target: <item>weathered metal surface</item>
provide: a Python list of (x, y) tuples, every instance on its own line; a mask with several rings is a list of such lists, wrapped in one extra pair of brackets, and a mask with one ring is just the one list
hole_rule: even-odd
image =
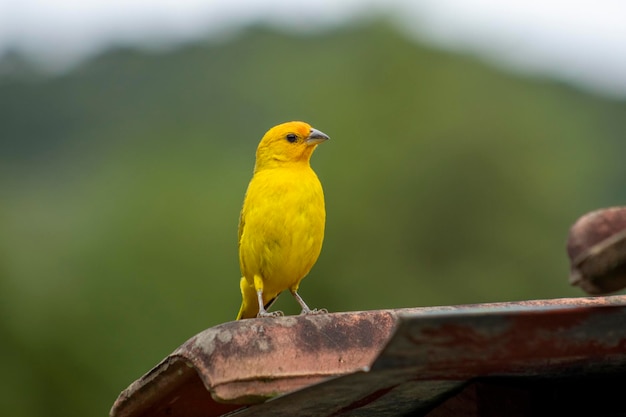
[[(167, 415), (172, 416), (218, 416), (230, 410), (237, 416), (390, 416), (410, 413), (425, 414), (444, 398), (455, 392), (475, 377), (557, 377), (626, 371), (626, 296), (608, 297), (564, 299), (449, 307), (439, 307), (250, 320), (225, 324), (201, 333), (187, 342), (149, 373), (123, 392), (111, 411), (113, 416)], [(274, 398), (261, 404), (247, 406), (215, 403), (210, 394), (217, 398), (245, 402), (277, 394)], [(179, 362), (188, 364), (191, 368), (169, 369)], [(183, 412), (182, 404), (192, 404), (191, 411)], [(207, 390), (203, 399), (199, 385)], [(160, 415), (149, 410), (164, 410)], [(187, 385), (195, 389), (183, 389)]]
[(612, 207), (591, 212), (581, 217), (570, 229), (567, 245), (567, 250), (570, 261), (570, 284), (579, 286), (590, 294), (597, 295), (610, 293), (626, 287), (626, 207)]
[(581, 298), (539, 301), (460, 308), (455, 311), (428, 314), (427, 320), (422, 314), (403, 314), (393, 337), (372, 366), (372, 371), (397, 369), (400, 373), (410, 368), (417, 379), (430, 380), (465, 380), (479, 376), (520, 376), (559, 373), (565, 369), (591, 371), (599, 367), (621, 367), (626, 365), (626, 296), (616, 296), (601, 298)]
[(341, 416), (380, 417), (409, 415), (420, 410), (430, 409), (442, 397), (464, 385), (465, 381), (417, 381), (409, 379), (404, 380), (393, 374), (382, 372), (360, 372), (329, 380), (248, 408), (236, 411), (231, 415), (239, 417), (290, 417), (294, 416), (311, 417), (330, 417)]
[(171, 355), (153, 369), (122, 392), (116, 401), (111, 411), (111, 416), (148, 416), (155, 417), (176, 416), (195, 417), (218, 416), (241, 407), (240, 405), (224, 404), (215, 401), (207, 390), (198, 372), (189, 361), (180, 356)]
[(501, 378), (481, 378), (473, 380), (461, 390), (439, 404), (426, 414), (426, 417), (531, 417), (541, 416), (596, 417), (611, 417), (626, 416), (626, 403), (623, 398), (624, 384), (624, 374), (617, 372), (603, 372), (574, 376), (519, 377)]
[[(122, 393), (112, 409), (112, 416), (142, 416), (143, 411), (151, 408), (156, 396), (168, 395), (168, 401), (174, 401), (172, 394), (187, 378), (186, 371), (179, 375), (182, 363), (193, 369), (215, 401), (242, 404), (261, 402), (267, 399), (329, 378), (354, 372), (370, 365), (388, 340), (396, 321), (395, 312), (389, 311), (329, 314), (310, 316), (295, 316), (230, 322), (206, 330), (191, 338), (152, 370)], [(176, 373), (170, 370), (175, 365)]]
[(505, 375), (518, 378), (539, 377), (550, 378), (580, 376), (588, 373), (621, 372), (626, 368), (626, 296), (616, 296), (603, 298), (581, 298), (407, 310), (400, 314), (396, 331), (368, 372), (343, 376), (235, 413), (238, 417), (259, 416), (394, 416), (412, 413), (419, 416), (428, 412), (440, 401), (476, 377), (499, 377)]

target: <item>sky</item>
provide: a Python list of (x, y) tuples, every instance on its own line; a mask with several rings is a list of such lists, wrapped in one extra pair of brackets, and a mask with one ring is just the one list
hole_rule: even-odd
[(576, 84), (585, 89), (620, 98), (626, 97), (626, 1), (620, 0), (305, 0), (6, 0), (0, 0), (0, 57), (8, 51), (21, 51), (52, 69), (63, 70), (111, 45), (132, 45), (164, 48), (204, 37), (222, 37), (236, 32), (237, 28), (249, 23), (265, 22), (288, 30), (311, 31), (323, 30), (350, 20), (380, 14), (392, 17), (406, 33), (420, 41), (451, 50), (475, 53), (489, 61), (516, 71), (551, 76)]

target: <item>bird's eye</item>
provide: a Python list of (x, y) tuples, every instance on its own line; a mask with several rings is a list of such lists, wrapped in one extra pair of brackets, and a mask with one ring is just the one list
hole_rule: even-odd
[(292, 143), (296, 142), (297, 138), (296, 134), (290, 133), (286, 136), (286, 139), (291, 143)]

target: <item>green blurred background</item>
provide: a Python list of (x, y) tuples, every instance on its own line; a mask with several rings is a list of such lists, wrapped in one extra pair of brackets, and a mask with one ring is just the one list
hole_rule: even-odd
[[(257, 142), (269, 127), (288, 120), (305, 120), (332, 137), (315, 152), (312, 163), (324, 186), (327, 204), (327, 232), (321, 257), (300, 290), (309, 305), (342, 311), (581, 296), (582, 292), (567, 285), (568, 268), (564, 248), (569, 225), (587, 210), (624, 203), (626, 102), (595, 95), (557, 81), (514, 75), (469, 55), (444, 52), (408, 39), (385, 19), (368, 19), (307, 35), (255, 25), (228, 39), (200, 41), (158, 52), (116, 47), (68, 71), (51, 76), (16, 54), (6, 55), (0, 64), (0, 216), (0, 358), (4, 372), (0, 388), (3, 413), (13, 416), (105, 416), (119, 392), (195, 333), (233, 319), (239, 308), (237, 229), (239, 210), (252, 170)], [(299, 313), (295, 301), (284, 295), (276, 306), (291, 314)]]

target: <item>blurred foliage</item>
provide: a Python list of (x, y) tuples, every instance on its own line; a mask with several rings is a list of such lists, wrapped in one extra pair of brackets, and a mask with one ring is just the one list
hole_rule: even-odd
[[(120, 391), (196, 332), (234, 318), (239, 308), (239, 276), (236, 237), (239, 208), (252, 170), (256, 145), (266, 128), (293, 119), (306, 120), (333, 138), (318, 149), (312, 162), (325, 188), (328, 214), (326, 241), (320, 259), (300, 289), (311, 306), (339, 311), (544, 298), (583, 295), (568, 286), (564, 243), (569, 225), (584, 211), (624, 202), (625, 102), (610, 101), (555, 82), (506, 74), (471, 57), (440, 52), (409, 41), (385, 22), (371, 22), (307, 36), (254, 27), (230, 39), (195, 44), (160, 53), (115, 48), (63, 75), (48, 76), (29, 71), (4, 71), (0, 81), (0, 351), (5, 372), (0, 398), (4, 411), (13, 416), (104, 415)], [(283, 296), (277, 304), (288, 313), (299, 312), (290, 296)]]

